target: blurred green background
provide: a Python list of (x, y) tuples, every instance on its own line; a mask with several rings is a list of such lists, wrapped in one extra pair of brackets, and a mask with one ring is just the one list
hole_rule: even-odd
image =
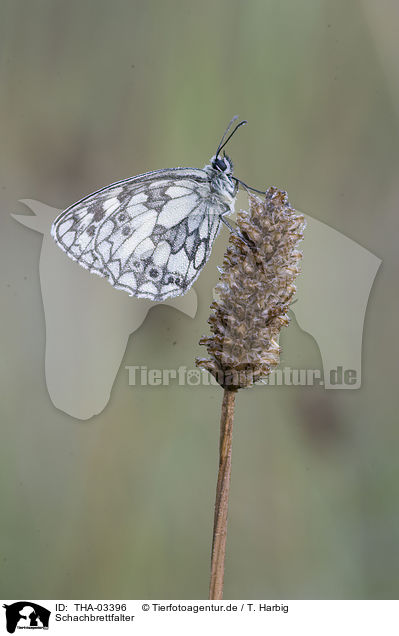
[[(4, 598), (207, 598), (221, 394), (217, 387), (129, 387), (125, 365), (143, 364), (153, 368), (193, 367), (195, 355), (203, 355), (197, 339), (206, 331), (209, 305), (228, 234), (222, 232), (209, 263), (196, 284), (200, 306), (195, 321), (169, 307), (155, 306), (141, 328), (131, 337), (106, 410), (85, 423), (56, 410), (47, 393), (44, 376), (45, 327), (38, 271), (41, 236), (14, 222), (9, 213), (27, 213), (19, 199), (31, 197), (61, 209), (107, 183), (148, 170), (181, 165), (201, 167), (208, 161), (229, 118), (237, 113), (250, 121), (229, 145), (237, 176), (258, 188), (273, 184), (286, 189), (294, 206), (339, 230), (384, 260), (370, 295), (363, 341), (363, 387), (355, 391), (326, 391), (321, 388), (260, 387), (238, 394), (224, 598), (398, 598), (399, 539), (397, 389), (397, 301), (399, 44), (397, 38), (399, 5), (391, 0), (316, 0), (184, 1), (3, 0), (0, 7), (1, 87), (0, 119), (1, 273), (1, 309), (0, 596)], [(293, 321), (281, 338), (286, 364), (321, 368), (318, 344)]]

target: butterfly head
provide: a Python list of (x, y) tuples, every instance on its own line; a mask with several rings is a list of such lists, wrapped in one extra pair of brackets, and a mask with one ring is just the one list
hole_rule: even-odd
[(236, 115), (230, 122), (219, 144), (215, 154), (211, 159), (209, 165), (203, 169), (209, 174), (214, 189), (221, 194), (226, 197), (228, 202), (232, 202), (237, 193), (238, 187), (236, 178), (233, 175), (233, 164), (230, 158), (224, 152), (221, 156), (221, 152), (231, 138), (240, 127), (246, 123), (245, 119), (236, 125), (232, 132), (229, 132), (233, 124), (237, 119)]
[(209, 164), (203, 168), (208, 175), (210, 179), (212, 189), (226, 198), (229, 203), (235, 198), (237, 191), (237, 185), (233, 176), (233, 164), (231, 160), (227, 155), (219, 156), (215, 155), (211, 159)]
[(211, 165), (214, 170), (227, 176), (231, 176), (233, 173), (233, 162), (224, 152), (223, 157), (218, 157), (216, 154), (211, 160)]

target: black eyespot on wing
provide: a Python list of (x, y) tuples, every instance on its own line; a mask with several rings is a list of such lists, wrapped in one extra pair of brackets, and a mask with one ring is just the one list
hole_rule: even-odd
[(146, 277), (147, 277), (152, 281), (156, 282), (160, 280), (161, 280), (163, 274), (163, 270), (152, 263), (150, 263), (147, 268), (145, 272)]

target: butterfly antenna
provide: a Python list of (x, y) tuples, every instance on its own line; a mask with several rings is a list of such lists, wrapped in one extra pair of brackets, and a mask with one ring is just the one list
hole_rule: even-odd
[(228, 126), (221, 140), (217, 150), (216, 153), (215, 158), (217, 158), (222, 149), (223, 149), (228, 142), (238, 129), (239, 128), (243, 125), (247, 123), (247, 121), (245, 120), (241, 121), (234, 129), (226, 139), (225, 138), (229, 131), (232, 125), (238, 118), (238, 116), (235, 116), (231, 121)]
[(252, 187), (249, 186), (239, 179), (233, 176), (232, 178), (238, 183), (242, 185), (246, 190), (250, 190), (257, 193), (262, 194), (266, 194), (266, 191), (261, 191)]
[(233, 117), (229, 123), (219, 143), (217, 152), (218, 154), (219, 150), (222, 145), (227, 134), (234, 122), (238, 119), (238, 115), (237, 115)]

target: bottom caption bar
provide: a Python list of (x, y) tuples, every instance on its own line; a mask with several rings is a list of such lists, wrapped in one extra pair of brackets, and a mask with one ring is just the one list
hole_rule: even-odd
[(319, 636), (321, 628), (324, 635), (361, 633), (366, 636), (384, 628), (388, 634), (397, 621), (399, 601), (303, 600), (240, 600), (212, 601), (190, 600), (143, 600), (33, 600), (1, 600), (3, 614), (0, 621), (0, 633), (18, 634), (19, 630), (43, 630), (56, 634), (112, 634), (116, 633), (159, 634), (161, 630), (173, 630), (174, 635), (186, 635), (188, 631), (203, 634), (203, 629), (216, 630), (235, 628), (264, 629), (274, 636), (293, 634), (293, 630), (306, 630), (307, 636)]

